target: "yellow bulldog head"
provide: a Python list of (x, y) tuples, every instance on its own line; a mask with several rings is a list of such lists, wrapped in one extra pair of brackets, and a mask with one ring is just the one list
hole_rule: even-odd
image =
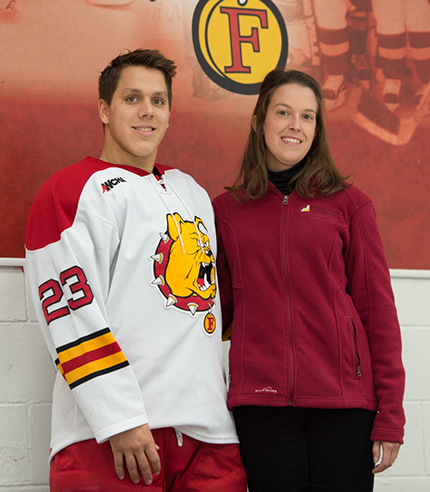
[(215, 259), (211, 250), (209, 238), (205, 227), (201, 219), (196, 216), (194, 222), (184, 221), (178, 213), (167, 216), (168, 224), (167, 232), (172, 240), (165, 273), (165, 280), (174, 296), (182, 297), (197, 296), (206, 300), (215, 297), (216, 292), (215, 271)]

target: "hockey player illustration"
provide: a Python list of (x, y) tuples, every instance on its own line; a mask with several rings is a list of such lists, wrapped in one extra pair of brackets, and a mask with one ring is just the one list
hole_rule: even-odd
[(348, 79), (355, 73), (359, 83), (368, 88), (370, 84), (371, 69), (366, 52), (366, 42), (368, 30), (368, 11), (370, 7), (368, 0), (356, 0), (352, 1), (346, 0), (313, 0), (315, 15), (317, 23), (317, 32), (324, 65), (325, 77), (322, 86), (323, 93), (326, 100), (326, 106), (328, 110), (334, 110), (345, 103)]
[(426, 0), (373, 0), (373, 10), (376, 22), (378, 45), (378, 57), (383, 75), (380, 79), (383, 83), (383, 100), (393, 112), (400, 103), (400, 92), (404, 80), (412, 74), (411, 69), (407, 66), (408, 43), (410, 56), (413, 61), (420, 85), (414, 96), (414, 104), (418, 105), (423, 96), (430, 79), (430, 3)]
[(377, 41), (377, 55), (375, 63), (375, 83), (369, 92), (357, 90), (351, 93), (352, 117), (357, 124), (376, 137), (392, 145), (401, 146), (407, 144), (412, 138), (417, 127), (429, 111), (430, 95), (430, 3), (426, 0), (373, 0), (373, 13), (376, 21)]
[(278, 7), (285, 21), (288, 34), (288, 56), (287, 67), (309, 72), (318, 78), (321, 66), (321, 55), (317, 35), (315, 18), (312, 0), (289, 0), (285, 2), (279, 3)]
[(14, 23), (17, 19), (21, 12), (20, 11), (17, 6), (17, 0), (0, 0), (0, 23)]

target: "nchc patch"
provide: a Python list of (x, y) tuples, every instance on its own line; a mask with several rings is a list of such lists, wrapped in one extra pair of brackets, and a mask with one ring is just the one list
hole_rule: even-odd
[(103, 183), (101, 183), (102, 191), (102, 193), (109, 192), (112, 188), (120, 183), (126, 182), (126, 180), (124, 178), (120, 177), (117, 177), (109, 179)]

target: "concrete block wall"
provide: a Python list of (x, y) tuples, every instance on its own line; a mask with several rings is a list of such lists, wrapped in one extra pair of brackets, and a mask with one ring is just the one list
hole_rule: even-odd
[(0, 267), (0, 492), (48, 492), (48, 466), (50, 426), (51, 397), (54, 378), (54, 370), (42, 337), (31, 302), (26, 295), (22, 268), (12, 267)]
[(405, 403), (406, 421), (405, 444), (401, 447), (400, 456), (393, 467), (377, 477), (375, 492), (430, 492), (430, 486), (430, 272), (414, 272), (392, 270), (392, 283), (402, 331), (403, 349), (403, 360), (406, 371), (406, 380)]
[[(12, 262), (0, 267), (0, 492), (49, 492), (47, 462), (49, 449), (51, 393), (54, 379), (54, 371), (38, 326), (32, 305), (26, 293), (23, 269), (15, 266), (19, 261)], [(405, 443), (393, 468), (376, 477), (375, 492), (430, 492), (430, 272), (392, 270), (392, 279), (402, 330), (404, 350), (403, 357), (407, 374), (405, 405), (407, 422)], [(225, 344), (225, 355), (229, 346)]]

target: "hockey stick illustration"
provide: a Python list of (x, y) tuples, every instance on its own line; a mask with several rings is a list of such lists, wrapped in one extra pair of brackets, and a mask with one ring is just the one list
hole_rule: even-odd
[(349, 103), (353, 120), (362, 128), (381, 140), (395, 146), (402, 146), (407, 144), (413, 136), (416, 129), (429, 110), (430, 100), (430, 85), (429, 83), (413, 115), (407, 118), (402, 118), (390, 111), (383, 102), (379, 101), (370, 95), (370, 91), (364, 91), (360, 88), (355, 89), (350, 93)]

